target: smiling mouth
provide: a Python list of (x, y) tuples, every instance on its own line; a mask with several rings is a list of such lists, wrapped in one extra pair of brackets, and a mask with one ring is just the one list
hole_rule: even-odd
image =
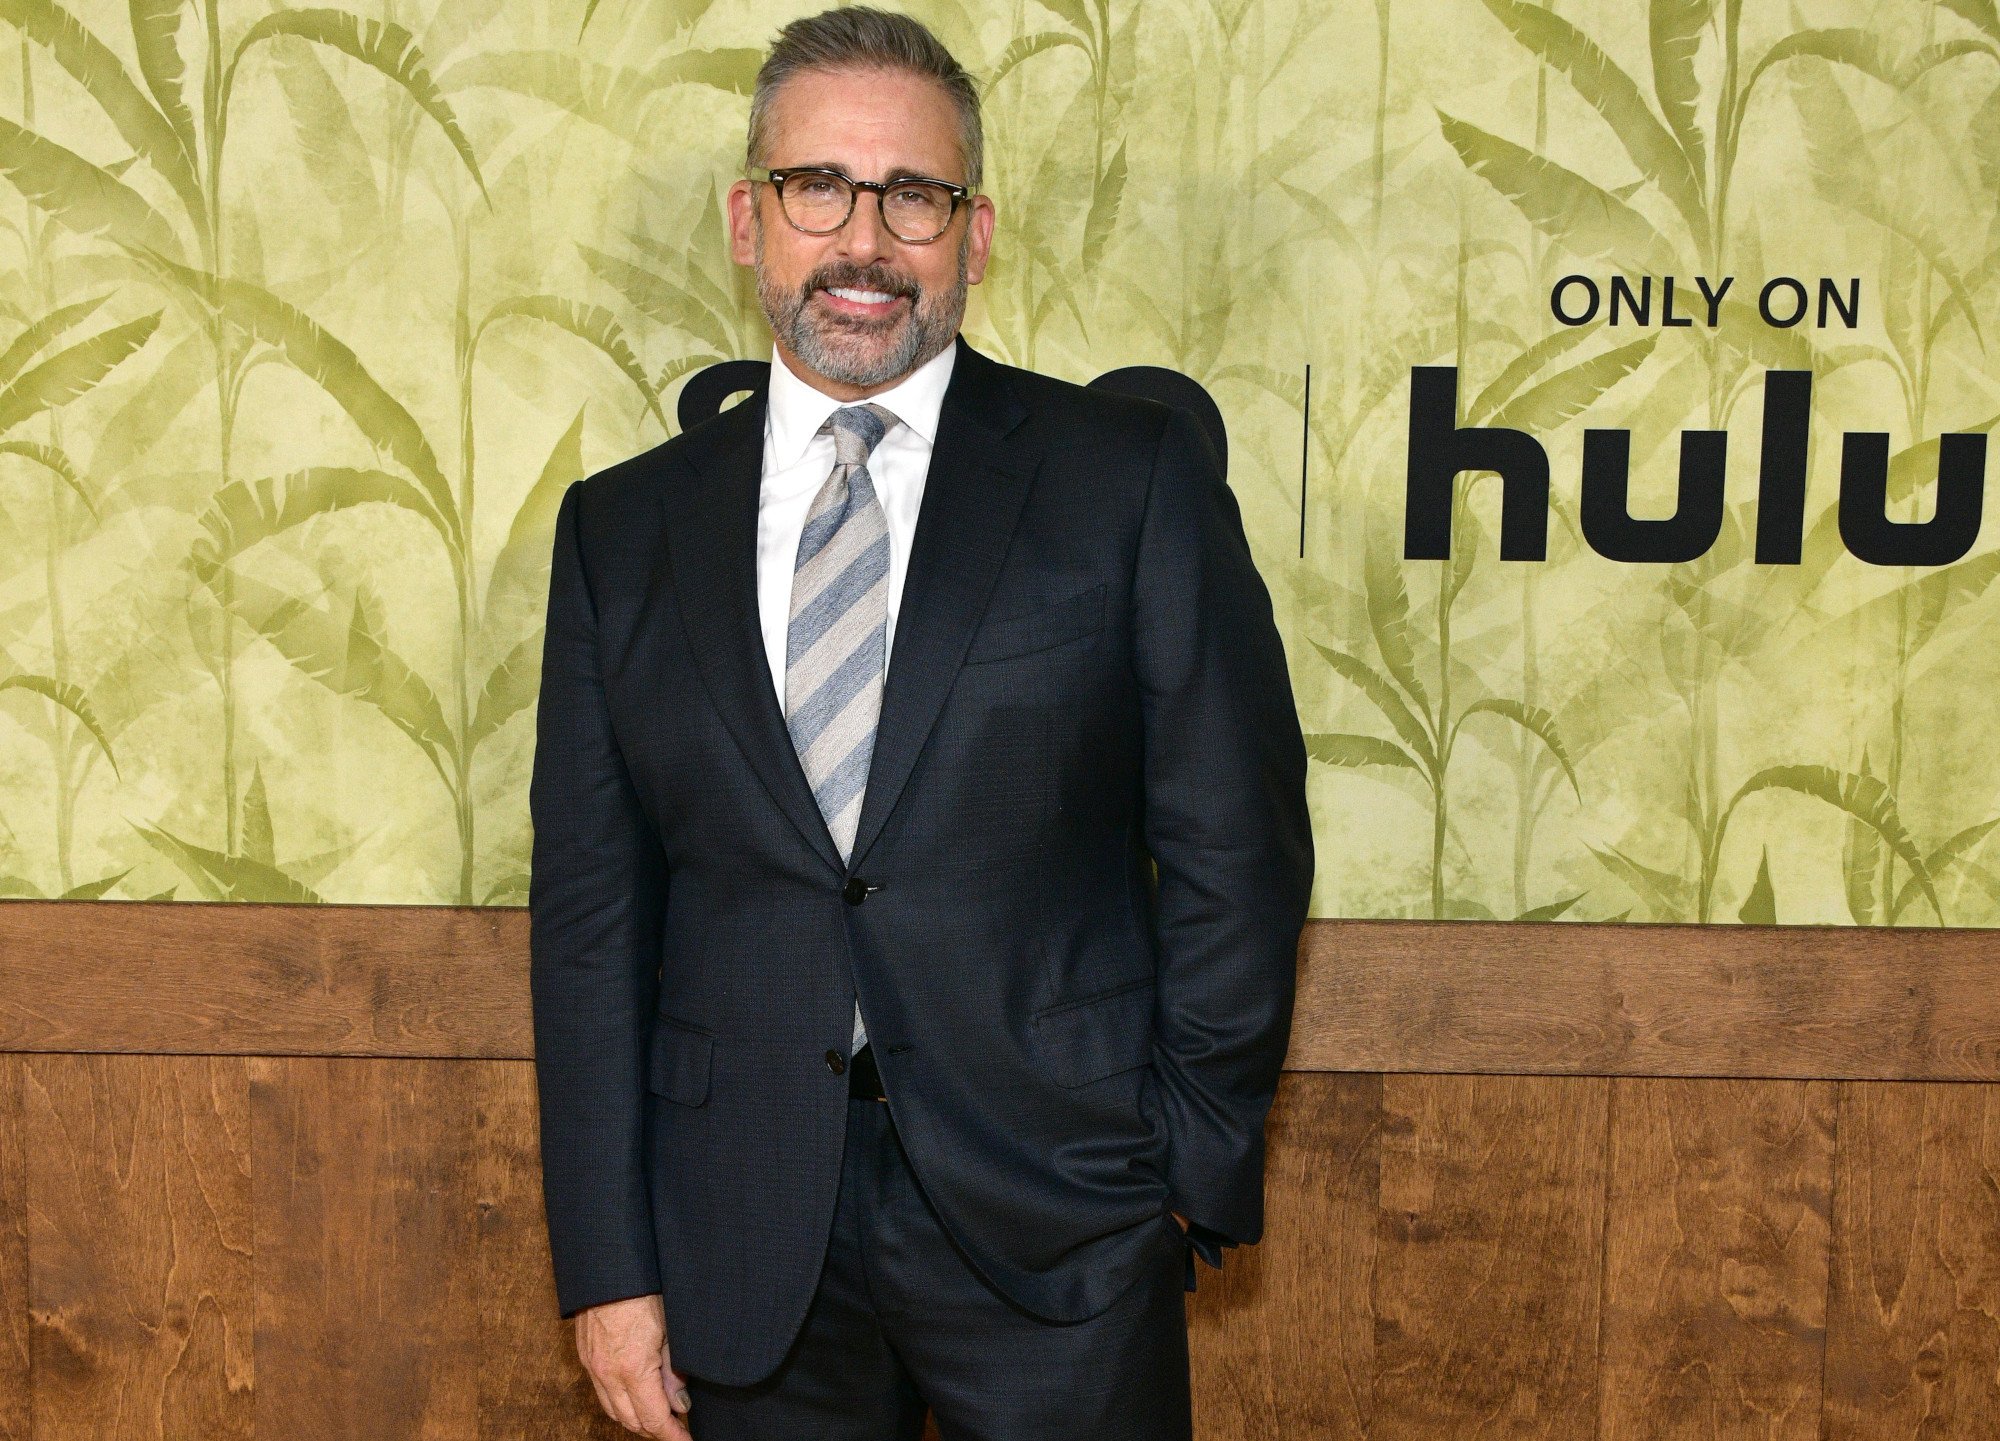
[(908, 297), (887, 292), (860, 287), (835, 286), (818, 288), (814, 293), (824, 298), (830, 309), (839, 314), (865, 318), (887, 316)]

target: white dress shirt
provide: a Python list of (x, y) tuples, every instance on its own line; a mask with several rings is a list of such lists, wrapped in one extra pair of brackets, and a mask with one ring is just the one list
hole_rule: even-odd
[[(774, 347), (769, 380), (757, 530), (757, 583), (760, 623), (775, 690), (783, 711), (792, 584), (801, 533), (812, 501), (831, 473), (836, 459), (833, 437), (817, 433), (832, 411), (847, 403), (821, 392), (794, 373)], [(885, 515), (889, 545), (884, 662), (886, 671), (912, 539), (919, 513), (942, 403), (955, 359), (955, 342), (893, 386), (866, 399), (898, 417), (868, 458), (867, 468)], [(851, 1047), (858, 1050), (866, 1035), (857, 1000)]]

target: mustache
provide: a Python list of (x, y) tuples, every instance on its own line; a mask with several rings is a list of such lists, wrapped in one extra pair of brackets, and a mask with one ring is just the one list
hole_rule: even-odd
[(829, 265), (813, 272), (802, 287), (803, 296), (809, 296), (815, 290), (837, 287), (869, 290), (897, 296), (921, 297), (921, 287), (913, 280), (889, 271), (860, 268), (848, 265)]

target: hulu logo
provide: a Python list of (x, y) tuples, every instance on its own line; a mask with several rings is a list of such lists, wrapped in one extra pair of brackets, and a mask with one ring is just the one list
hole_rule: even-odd
[[(1404, 542), (1405, 559), (1450, 559), (1455, 479), (1463, 471), (1495, 471), (1502, 481), (1500, 556), (1505, 560), (1545, 560), (1550, 473), (1547, 451), (1521, 429), (1459, 426), (1457, 367), (1420, 366), (1412, 368)], [(1987, 436), (1982, 432), (1946, 433), (1940, 438), (1935, 512), (1927, 521), (1899, 521), (1888, 518), (1889, 436), (1882, 432), (1848, 432), (1843, 435), (1838, 516), (1840, 537), (1850, 553), (1870, 565), (1935, 567), (1955, 562), (1971, 550), (1981, 525)], [(1629, 513), (1630, 430), (1590, 428), (1584, 435), (1579, 513), (1585, 542), (1601, 557), (1628, 564), (1695, 561), (1715, 544), (1724, 516), (1727, 431), (1682, 431), (1677, 504), (1671, 517), (1638, 519)], [(1800, 563), (1805, 513), (1812, 376), (1810, 371), (1767, 371), (1756, 494), (1755, 561), (1769, 566)]]

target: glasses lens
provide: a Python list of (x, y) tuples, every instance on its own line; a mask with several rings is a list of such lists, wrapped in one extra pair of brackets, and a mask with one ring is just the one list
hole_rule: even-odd
[(953, 193), (939, 185), (915, 181), (896, 184), (883, 196), (882, 209), (887, 227), (900, 238), (911, 241), (929, 240), (940, 234), (950, 220), (953, 210)]
[(788, 176), (780, 189), (780, 200), (789, 219), (802, 228), (814, 231), (831, 231), (844, 223), (852, 203), (852, 190), (845, 180), (835, 176), (817, 173), (801, 173)]

